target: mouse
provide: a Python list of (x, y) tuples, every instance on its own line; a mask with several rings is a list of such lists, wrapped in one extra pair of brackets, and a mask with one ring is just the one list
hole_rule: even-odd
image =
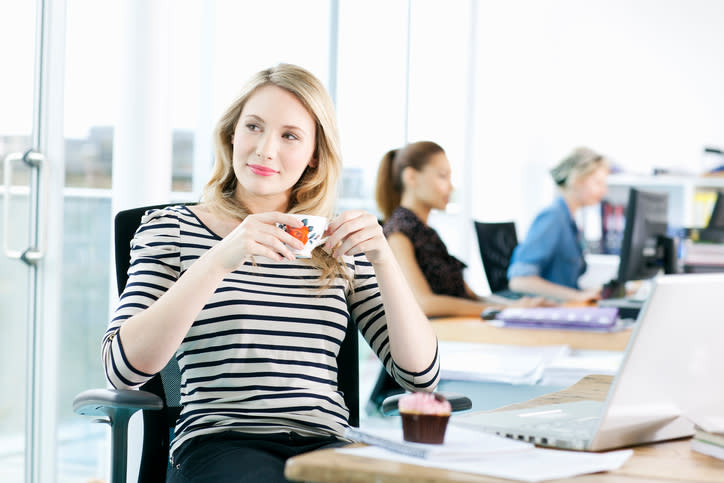
[(481, 318), (484, 320), (494, 320), (501, 311), (503, 309), (499, 308), (496, 308), (491, 307), (484, 309), (481, 313)]

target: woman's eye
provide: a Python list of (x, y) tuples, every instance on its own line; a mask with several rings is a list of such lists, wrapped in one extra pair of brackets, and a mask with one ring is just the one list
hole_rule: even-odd
[(298, 139), (297, 136), (292, 133), (286, 133), (282, 136), (286, 139), (290, 140), (294, 140)]
[(250, 123), (246, 125), (246, 126), (249, 131), (255, 131), (259, 129), (259, 128), (256, 124)]

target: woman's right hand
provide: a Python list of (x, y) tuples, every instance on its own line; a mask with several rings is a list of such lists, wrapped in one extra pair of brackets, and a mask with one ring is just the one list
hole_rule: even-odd
[(284, 259), (294, 260), (295, 256), (291, 249), (303, 249), (304, 244), (300, 241), (279, 227), (278, 224), (286, 225), (297, 228), (303, 226), (302, 222), (292, 215), (279, 212), (268, 212), (249, 215), (232, 231), (220, 242), (208, 252), (214, 263), (227, 272), (234, 271), (252, 256), (262, 256), (273, 260), (280, 261)]

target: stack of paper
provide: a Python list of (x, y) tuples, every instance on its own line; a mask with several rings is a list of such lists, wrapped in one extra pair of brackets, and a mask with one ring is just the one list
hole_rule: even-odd
[(441, 378), (448, 380), (461, 380), (510, 383), (515, 384), (534, 384), (539, 381), (545, 369), (550, 362), (569, 353), (569, 349), (566, 345), (526, 347), (509, 345), (469, 343), (441, 341), (439, 345), (441, 365)]
[(704, 415), (700, 414), (689, 418), (696, 424), (696, 430), (694, 436), (691, 441), (691, 449), (695, 451), (715, 457), (724, 460), (724, 416)]
[[(361, 442), (372, 442), (370, 447), (342, 448), (337, 451), (363, 457), (390, 460), (411, 464), (522, 481), (536, 482), (617, 469), (633, 454), (632, 450), (624, 450), (605, 453), (590, 453), (536, 448), (531, 444), (452, 426), (448, 426), (444, 445), (431, 445), (411, 443), (403, 441), (401, 428), (391, 429), (385, 428), (357, 430), (352, 428), (348, 433), (349, 438)], [(409, 448), (418, 449), (423, 446), (423, 450), (413, 457)]]
[(365, 428), (364, 430), (357, 428), (348, 428), (345, 433), (345, 437), (351, 440), (381, 447), (394, 452), (421, 458), (439, 460), (451, 460), (472, 459), (486, 454), (510, 451), (518, 451), (532, 448), (533, 444), (449, 425), (446, 432), (444, 444), (427, 444), (404, 441), (401, 426), (391, 427)]

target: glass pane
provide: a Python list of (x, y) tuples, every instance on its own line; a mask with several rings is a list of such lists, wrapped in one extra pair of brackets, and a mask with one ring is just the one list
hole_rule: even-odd
[(111, 195), (114, 125), (117, 115), (120, 72), (121, 4), (107, 0), (68, 0), (66, 14), (66, 45), (64, 117), (65, 159), (65, 192), (63, 202), (63, 226), (61, 311), (55, 323), (59, 325), (58, 352), (59, 356), (57, 372), (61, 378), (58, 383), (57, 406), (58, 431), (56, 438), (57, 478), (59, 482), (104, 480), (109, 466), (108, 425), (93, 424), (91, 418), (76, 415), (72, 410), (72, 399), (85, 389), (106, 387), (100, 357), (100, 343), (109, 319), (109, 299), (112, 293), (111, 260)]
[(111, 229), (111, 200), (109, 194), (97, 197), (91, 193), (66, 195), (64, 201), (63, 265), (62, 282), (63, 288), (60, 327), (60, 359), (58, 365), (58, 374), (72, 375), (58, 384), (58, 467), (59, 481), (86, 481), (91, 478), (103, 478), (108, 464), (109, 450), (106, 444), (108, 426), (92, 423), (90, 418), (79, 416), (72, 412), (72, 399), (81, 391), (92, 388), (101, 388), (106, 386), (101, 364), (100, 351), (100, 342), (107, 325), (111, 277), (110, 273)]
[[(202, 28), (213, 10), (213, 2), (199, 2), (195, 0), (181, 0), (174, 3), (175, 7), (170, 14), (171, 54), (170, 58), (171, 80), (170, 92), (171, 96), (172, 142), (172, 192), (191, 192), (192, 186), (195, 130), (200, 123), (199, 112), (204, 111), (200, 106), (200, 92), (201, 78), (208, 78), (207, 67), (214, 59), (213, 50), (203, 43), (201, 35)], [(210, 167), (212, 153), (208, 152), (204, 161)]]
[(110, 188), (113, 147), (113, 124), (117, 115), (117, 95), (119, 91), (121, 23), (117, 21), (120, 15), (120, 8), (117, 2), (90, 0), (68, 0), (66, 14), (65, 108), (64, 119), (66, 187)]
[[(26, 375), (27, 307), (28, 267), (19, 260), (7, 258), (3, 255), (0, 260), (0, 330), (3, 335), (0, 339), (0, 367), (4, 368), (0, 373), (0, 385), (4, 388), (0, 397), (0, 481), (22, 481), (24, 472), (25, 417), (26, 397)], [(10, 225), (10, 232), (22, 235), (11, 237), (10, 243), (13, 248), (22, 247), (27, 241), (27, 217), (13, 216)], [(27, 193), (14, 196), (10, 203), (10, 213), (27, 213), (28, 209)], [(0, 209), (4, 209), (4, 200), (0, 200)], [(5, 236), (2, 225), (0, 225), (0, 235)]]
[[(0, 399), (0, 481), (23, 481), (25, 461), (26, 353), (27, 338), (28, 268), (22, 261), (7, 258), (2, 252), (0, 260), (0, 331), (3, 335), (0, 341), (0, 384), (2, 388)], [(9, 153), (27, 151), (31, 146), (33, 115), (35, 21), (36, 13), (35, 2), (16, 2), (12, 0), (0, 0), (0, 56), (3, 60), (3, 84), (0, 95), (0, 160), (4, 160)], [(13, 188), (9, 208), (8, 233), (4, 233), (4, 226), (0, 222), (0, 240), (8, 236), (8, 246), (15, 250), (22, 250), (27, 246), (28, 238), (28, 198), (27, 190), (28, 172), (21, 163), (15, 163), (12, 179)], [(0, 194), (4, 194), (5, 174), (0, 172)], [(4, 218), (5, 199), (0, 198), (0, 219)]]

